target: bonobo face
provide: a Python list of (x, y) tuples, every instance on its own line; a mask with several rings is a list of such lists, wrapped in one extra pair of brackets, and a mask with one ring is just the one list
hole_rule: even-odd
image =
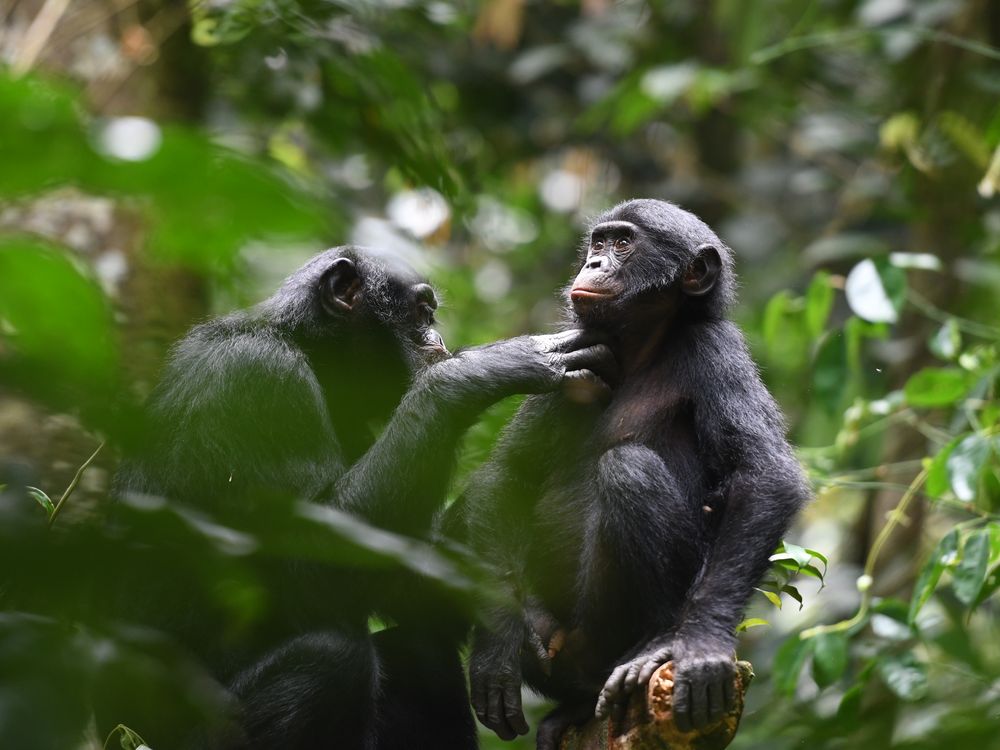
[(322, 307), (333, 324), (352, 328), (367, 340), (371, 339), (374, 327), (391, 334), (397, 342), (411, 371), (449, 356), (443, 338), (434, 327), (438, 300), (433, 288), (411, 267), (397, 258), (377, 256), (371, 253), (354, 250), (333, 260), (318, 281), (317, 290)]
[(575, 314), (587, 325), (619, 325), (659, 319), (666, 320), (682, 309), (718, 314), (731, 298), (727, 251), (714, 233), (694, 215), (666, 202), (651, 200), (637, 200), (620, 204), (600, 217), (590, 230), (583, 266), (572, 284), (569, 295)]
[(411, 372), (449, 356), (442, 338), (433, 326), (438, 301), (433, 289), (412, 267), (395, 257), (375, 251), (352, 247), (338, 247), (319, 254), (290, 276), (272, 298), (263, 304), (263, 309), (272, 321), (308, 343), (310, 352), (374, 372), (377, 377), (402, 367)]

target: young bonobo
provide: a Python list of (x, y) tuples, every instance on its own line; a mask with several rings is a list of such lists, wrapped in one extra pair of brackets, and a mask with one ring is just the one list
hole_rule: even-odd
[[(610, 360), (610, 351), (580, 331), (522, 337), (449, 354), (433, 326), (437, 301), (433, 289), (409, 267), (387, 256), (346, 246), (321, 253), (287, 279), (271, 298), (254, 307), (197, 326), (175, 348), (148, 405), (148, 439), (128, 454), (114, 482), (117, 496), (157, 495), (233, 517), (283, 497), (310, 500), (352, 513), (371, 523), (410, 535), (426, 534), (447, 490), (459, 440), (481, 411), (509, 394), (549, 392)], [(237, 642), (227, 641), (208, 611), (168, 584), (153, 592), (160, 608), (145, 616), (200, 656), (240, 706), (236, 725), (203, 743), (212, 748), (283, 750), (326, 747), (410, 750), (476, 747), (476, 738), (457, 649), (465, 628), (460, 622), (453, 635), (420, 619), (433, 609), (411, 581), (388, 587), (386, 578), (300, 562), (279, 568), (268, 614)], [(189, 747), (200, 729), (167, 721), (165, 706), (147, 704), (124, 691), (98, 710), (99, 719), (130, 724), (155, 747)], [(397, 627), (369, 637), (367, 615), (398, 605), (414, 616)], [(376, 440), (372, 424), (386, 424)], [(184, 622), (162, 621), (180, 613)]]
[(624, 202), (600, 217), (590, 231), (583, 265), (569, 291), (571, 325), (609, 333), (621, 373), (608, 404), (579, 405), (560, 393), (529, 397), (504, 433), (489, 463), (471, 480), (465, 508), (473, 547), (502, 571), (524, 603), (524, 612), (495, 611), (489, 628), (477, 629), (470, 664), (472, 699), (478, 719), (506, 740), (528, 731), (520, 705), (520, 680), (560, 703), (538, 728), (538, 748), (555, 750), (565, 729), (594, 715), (618, 714), (663, 662), (675, 661), (674, 714), (679, 729), (698, 728), (721, 717), (733, 700), (735, 630), (752, 589), (768, 565), (768, 559), (809, 490), (785, 437), (780, 411), (761, 382), (739, 329), (723, 317), (735, 294), (730, 252), (702, 220), (671, 204), (653, 199)]

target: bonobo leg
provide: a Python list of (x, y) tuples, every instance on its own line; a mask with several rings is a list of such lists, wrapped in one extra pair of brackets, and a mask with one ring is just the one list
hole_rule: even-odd
[(476, 728), (470, 707), (464, 672), (459, 655), (456, 639), (400, 625), (378, 633), (373, 637), (382, 668), (377, 713), (377, 750), (475, 750), (478, 746)]
[(622, 650), (595, 706), (598, 717), (622, 712), (630, 696), (660, 665), (671, 658), (670, 628), (681, 612), (687, 592), (707, 554), (706, 527), (700, 497), (691, 497), (656, 452), (637, 444), (623, 444), (606, 451), (598, 462), (597, 501), (590, 523), (580, 595), (582, 621), (597, 632), (616, 633), (620, 638), (614, 645)]
[(378, 685), (378, 661), (372, 640), (365, 636), (350, 637), (336, 632), (318, 632), (296, 637), (236, 676), (230, 687), (243, 707), (244, 726), (249, 739), (244, 750), (310, 750), (333, 746), (347, 750), (374, 750), (375, 701)]
[(599, 459), (595, 502), (590, 511), (578, 596), (580, 621), (598, 632), (613, 632), (626, 641), (628, 636), (653, 636), (651, 630), (674, 618), (688, 588), (697, 573), (705, 554), (705, 524), (699, 499), (689, 497), (659, 455), (643, 445), (626, 443), (607, 450)]

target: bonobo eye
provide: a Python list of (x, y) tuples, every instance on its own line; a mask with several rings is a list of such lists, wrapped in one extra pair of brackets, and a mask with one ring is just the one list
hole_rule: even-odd
[(625, 237), (621, 237), (616, 240), (615, 245), (615, 250), (621, 252), (627, 250), (630, 246), (631, 242), (629, 238)]
[(602, 251), (605, 246), (604, 240), (598, 240), (593, 243), (592, 247), (596, 251)]

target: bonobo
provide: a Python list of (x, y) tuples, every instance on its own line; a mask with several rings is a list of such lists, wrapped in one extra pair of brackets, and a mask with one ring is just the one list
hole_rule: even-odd
[[(426, 534), (445, 496), (460, 436), (482, 410), (510, 394), (552, 392), (567, 378), (588, 377), (612, 356), (607, 347), (580, 331), (522, 337), (450, 354), (434, 328), (437, 299), (432, 288), (407, 265), (374, 252), (346, 246), (321, 253), (288, 278), (272, 297), (255, 307), (198, 325), (175, 347), (148, 404), (148, 439), (127, 456), (115, 480), (118, 496), (157, 495), (222, 513), (246, 513), (262, 498), (292, 495), (348, 511), (371, 523), (408, 535)], [(356, 748), (475, 748), (475, 730), (454, 638), (443, 637), (436, 651), (402, 625), (371, 637), (366, 624), (370, 612), (405, 595), (355, 570), (344, 572), (299, 564), (288, 566), (287, 579), (274, 589), (282, 596), (262, 624), (236, 647), (219, 648), (223, 636), (204, 627), (178, 628), (177, 637), (203, 659), (240, 704), (239, 727), (209, 746), (274, 750), (323, 747)], [(183, 728), (162, 726), (164, 740), (147, 728), (144, 738), (157, 747), (187, 746)], [(116, 722), (127, 709), (113, 705), (103, 713)], [(156, 711), (129, 724), (140, 732)]]
[(739, 329), (724, 318), (735, 285), (730, 252), (709, 227), (693, 215), (667, 202), (633, 199), (599, 216), (589, 232), (582, 268), (569, 290), (571, 326), (610, 334), (621, 374), (608, 405), (578, 405), (557, 393), (529, 397), (504, 432), (488, 464), (473, 477), (464, 504), (472, 545), (502, 572), (524, 604), (524, 613), (491, 612), (489, 627), (476, 630), (470, 663), (472, 699), (478, 719), (504, 739), (527, 731), (519, 700), (521, 679), (559, 704), (537, 729), (538, 747), (553, 750), (567, 727), (593, 716), (617, 715), (664, 661), (675, 661), (674, 712), (679, 729), (699, 727), (722, 716), (733, 699), (735, 630), (746, 602), (784, 531), (809, 492), (785, 436), (781, 414), (760, 380)]

